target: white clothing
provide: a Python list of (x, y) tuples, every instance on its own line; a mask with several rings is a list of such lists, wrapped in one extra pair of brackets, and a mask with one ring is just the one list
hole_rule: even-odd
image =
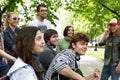
[(51, 29), (51, 22), (49, 20), (45, 19), (44, 20), (43, 22), (42, 22), (37, 19), (34, 20), (27, 23), (29, 24), (26, 25), (31, 26), (39, 27), (40, 28), (42, 33), (44, 33), (47, 29)]
[(30, 65), (23, 62), (21, 58), (17, 58), (17, 59), (13, 65), (10, 69), (7, 74), (8, 77), (9, 75), (10, 80), (38, 80), (34, 70), (33, 69)]

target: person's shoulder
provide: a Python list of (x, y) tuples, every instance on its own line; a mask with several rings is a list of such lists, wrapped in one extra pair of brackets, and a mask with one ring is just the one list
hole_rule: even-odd
[(38, 24), (40, 22), (36, 19), (32, 20), (34, 21), (29, 21), (27, 24), (27, 26), (34, 26)]
[(45, 24), (46, 23), (50, 23), (51, 25), (51, 23), (48, 19), (44, 19)]
[(47, 19), (44, 19), (45, 22), (51, 22)]
[(1, 32), (5, 33), (9, 33), (10, 32), (10, 28), (8, 27), (6, 28)]
[[(15, 71), (10, 75), (8, 76), (13, 79), (14, 78), (16, 78), (16, 80), (34, 80), (36, 79), (37, 80), (37, 78), (33, 69), (33, 68), (28, 65), (21, 67)], [(26, 76), (26, 74), (27, 74), (27, 75)], [(29, 77), (28, 78), (28, 76), (29, 76)], [(25, 79), (23, 79), (23, 78), (24, 78)]]
[(17, 59), (10, 69), (8, 73), (7, 74), (8, 76), (15, 71), (24, 66), (29, 65), (25, 63), (21, 60), (23, 59), (17, 58)]
[(60, 38), (59, 42), (60, 41), (63, 41), (64, 39), (65, 38)]
[(44, 51), (41, 53), (47, 54), (52, 52), (52, 51), (48, 46), (44, 46)]
[(65, 42), (65, 40), (66, 39), (62, 38), (58, 41), (61, 42)]
[(75, 52), (71, 49), (65, 49), (61, 51), (61, 53), (67, 56), (75, 56)]

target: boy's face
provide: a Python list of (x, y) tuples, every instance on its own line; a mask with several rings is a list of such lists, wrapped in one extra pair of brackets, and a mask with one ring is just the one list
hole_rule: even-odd
[(56, 46), (58, 45), (59, 37), (58, 39), (58, 34), (55, 34), (51, 36), (50, 39), (47, 44), (53, 46), (51, 45)]
[(72, 43), (72, 45), (74, 49), (74, 51), (80, 55), (85, 55), (85, 53), (87, 50), (87, 48), (88, 42), (83, 41), (79, 41), (75, 44), (76, 43)]

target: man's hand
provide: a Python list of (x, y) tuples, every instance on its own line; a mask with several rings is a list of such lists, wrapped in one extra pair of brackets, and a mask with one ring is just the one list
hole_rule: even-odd
[(116, 68), (116, 70), (115, 70), (118, 75), (120, 72), (120, 60)]

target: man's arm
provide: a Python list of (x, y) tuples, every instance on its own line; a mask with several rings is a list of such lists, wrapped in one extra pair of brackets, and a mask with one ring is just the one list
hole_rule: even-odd
[(70, 78), (74, 80), (85, 80), (85, 78), (80, 75), (72, 70), (69, 66), (66, 66), (66, 67), (59, 71), (58, 73), (65, 76)]
[(110, 33), (109, 27), (104, 33), (102, 37), (99, 42), (99, 46), (105, 45), (104, 44), (104, 42), (106, 38)]

